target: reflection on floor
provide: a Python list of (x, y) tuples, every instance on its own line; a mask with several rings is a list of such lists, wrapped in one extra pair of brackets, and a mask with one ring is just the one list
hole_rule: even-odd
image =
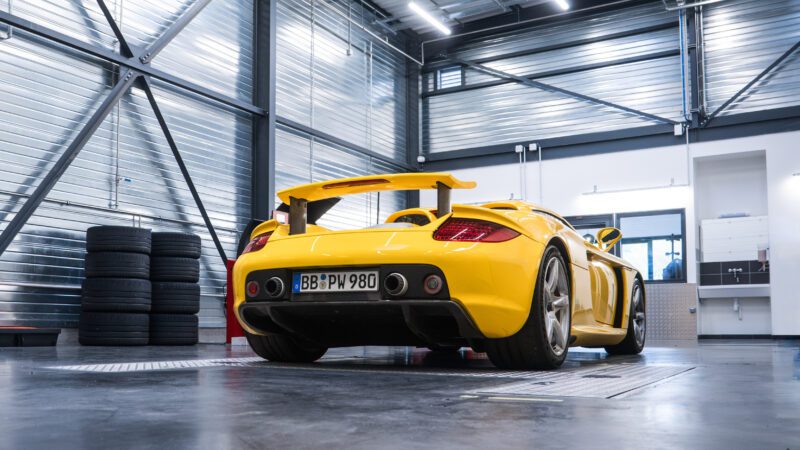
[(533, 447), (796, 448), (800, 443), (800, 354), (797, 341), (703, 341), (699, 346), (659, 347), (651, 343), (643, 355), (632, 357), (610, 357), (601, 350), (573, 348), (562, 370), (546, 372), (503, 371), (495, 369), (484, 356), (466, 349), (447, 355), (422, 349), (373, 347), (331, 350), (320, 363), (300, 365), (263, 362), (246, 349), (228, 349), (222, 346), (115, 348), (62, 347), (0, 349), (0, 408), (6, 418), (0, 422), (0, 448), (34, 448), (155, 447), (159, 448), (302, 447), (394, 448)]

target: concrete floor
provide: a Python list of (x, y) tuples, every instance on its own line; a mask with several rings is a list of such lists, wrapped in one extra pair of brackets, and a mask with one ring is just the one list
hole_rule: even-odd
[[(609, 357), (602, 351), (574, 348), (561, 371), (544, 373), (498, 372), (480, 355), (465, 351), (458, 355), (440, 356), (421, 349), (391, 348), (356, 348), (331, 351), (328, 358), (318, 364), (295, 366), (255, 362), (247, 349), (231, 350), (218, 344), (189, 347), (94, 348), (71, 346), (0, 349), (0, 448), (25, 449), (50, 448), (469, 448), (722, 448), (774, 449), (800, 448), (800, 341), (704, 341), (693, 347), (658, 347), (652, 344), (638, 357)], [(87, 371), (130, 369), (134, 366), (88, 366), (92, 364), (177, 360), (206, 360), (221, 358), (237, 358), (203, 363), (209, 367), (183, 369), (101, 373)], [(583, 385), (549, 396), (571, 382)], [(77, 371), (54, 367), (84, 365)]]

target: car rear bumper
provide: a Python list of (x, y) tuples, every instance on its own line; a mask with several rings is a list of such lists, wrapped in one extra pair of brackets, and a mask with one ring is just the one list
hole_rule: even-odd
[(460, 305), (452, 300), (430, 299), (412, 300), (374, 300), (297, 302), (275, 301), (253, 301), (242, 303), (238, 309), (238, 316), (245, 326), (258, 332), (287, 334), (328, 347), (336, 347), (362, 345), (468, 345), (476, 339), (481, 339), (485, 337)]
[[(234, 291), (234, 310), (238, 316), (243, 305), (253, 302), (245, 296), (245, 286), (255, 273), (268, 271), (329, 270), (347, 270), (407, 265), (429, 265), (441, 270), (449, 294), (442, 299), (456, 304), (479, 330), (481, 335), (490, 338), (502, 338), (515, 334), (528, 319), (534, 286), (544, 245), (524, 236), (500, 243), (444, 242), (432, 239), (430, 232), (407, 230), (371, 230), (364, 232), (301, 235), (270, 241), (262, 250), (242, 255), (236, 262), (233, 273)], [(337, 295), (319, 301), (358, 300), (375, 300), (380, 304), (387, 297), (353, 299)], [(259, 333), (259, 329), (248, 326), (248, 321), (239, 316), (243, 326), (250, 332)], [(418, 296), (411, 296), (399, 300), (414, 300), (433, 301)], [(292, 310), (299, 316), (308, 309)], [(295, 304), (298, 299), (292, 297), (285, 300)], [(335, 311), (325, 307), (322, 311), (330, 312)]]

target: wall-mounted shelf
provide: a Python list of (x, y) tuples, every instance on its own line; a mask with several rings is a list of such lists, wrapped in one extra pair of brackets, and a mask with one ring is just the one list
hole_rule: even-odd
[(770, 297), (770, 284), (749, 284), (747, 285), (733, 285), (711, 286), (698, 286), (698, 299), (726, 298), (739, 298), (762, 297)]

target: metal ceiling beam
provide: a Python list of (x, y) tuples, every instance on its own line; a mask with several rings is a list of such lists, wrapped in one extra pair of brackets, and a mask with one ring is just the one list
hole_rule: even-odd
[(127, 70), (121, 74), (120, 79), (103, 102), (89, 119), (69, 146), (60, 157), (46, 175), (0, 235), (0, 256), (4, 253), (21, 229), (33, 214), (89, 140), (121, 98), (136, 81), (140, 75), (130, 70)]
[[(677, 28), (678, 24), (678, 20), (670, 20), (670, 21), (654, 25), (602, 35), (573, 40), (566, 42), (548, 45), (530, 49), (523, 50), (485, 57), (472, 60), (474, 63), (483, 64), (494, 61), (538, 54), (558, 50), (575, 47), (622, 38), (630, 37), (653, 32)], [(426, 62), (423, 69), (425, 73), (441, 67), (446, 64), (447, 56), (443, 54), (442, 60), (432, 57), (430, 62)]]
[(800, 48), (800, 40), (790, 48), (737, 92), (730, 98), (708, 116), (701, 126), (706, 127), (713, 119), (726, 109), (765, 77), (770, 74), (788, 58)]
[(147, 76), (143, 76), (140, 84), (144, 91), (161, 129), (164, 135), (195, 202), (222, 260), (223, 265), (227, 264), (228, 259), (202, 201), (179, 151), (179, 150), (153, 94), (150, 81)]
[(135, 58), (127, 58), (111, 50), (89, 44), (64, 34), (0, 10), (0, 23), (4, 23), (20, 30), (39, 36), (56, 43), (98, 58), (107, 62), (117, 64), (127, 69), (131, 69), (190, 92), (211, 101), (223, 104), (229, 107), (252, 114), (262, 115), (266, 114), (264, 110), (250, 103), (233, 98), (159, 70), (152, 68), (149, 64), (145, 64)]
[[(680, 55), (680, 51), (675, 49), (613, 60), (604, 62), (581, 65), (523, 75), (522, 77), (532, 80), (556, 76), (576, 73), (621, 65), (630, 64)], [(422, 96), (424, 98), (472, 90), (487, 88), (516, 82), (515, 80), (503, 79), (497, 79), (499, 80), (468, 84), (450, 88), (439, 89), (423, 93)]]
[(544, 83), (519, 76), (506, 72), (494, 69), (468, 61), (454, 58), (450, 60), (457, 63), (502, 79), (508, 79), (527, 86), (546, 91), (560, 94), (583, 101), (609, 107), (638, 117), (643, 119), (670, 124), (675, 124), (680, 123), (673, 120), (617, 104)]

